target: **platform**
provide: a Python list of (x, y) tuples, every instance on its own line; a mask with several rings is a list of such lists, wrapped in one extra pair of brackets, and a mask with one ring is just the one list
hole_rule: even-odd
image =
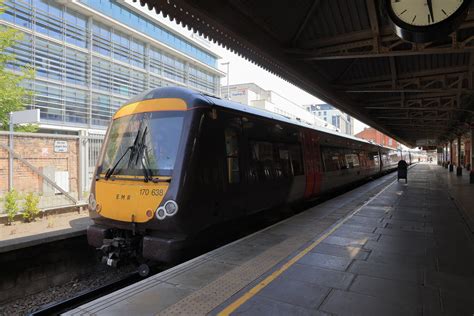
[(79, 218), (72, 220), (68, 223), (69, 227), (61, 229), (57, 229), (50, 231), (41, 233), (37, 233), (30, 235), (16, 238), (12, 238), (4, 240), (0, 240), (0, 254), (20, 249), (36, 246), (43, 244), (74, 237), (79, 236), (85, 235), (87, 227), (93, 223), (87, 216), (83, 218)]
[[(473, 206), (474, 194), (461, 194), (462, 201), (453, 202), (452, 185), (448, 191), (448, 170), (436, 165), (419, 164), (409, 170), (408, 184), (396, 181), (394, 174), (385, 176), (256, 233), (68, 312), (68, 315), (200, 315), (208, 314), (265, 315), (435, 315), (473, 314), (474, 310), (474, 241), (458, 205)], [(472, 191), (474, 187), (465, 187)]]

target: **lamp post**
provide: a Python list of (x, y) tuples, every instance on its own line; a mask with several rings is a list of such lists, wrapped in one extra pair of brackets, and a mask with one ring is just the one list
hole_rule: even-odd
[(231, 99), (230, 94), (229, 77), (229, 68), (230, 62), (226, 62), (224, 63), (220, 64), (224, 66), (225, 64), (227, 71), (226, 69), (227, 85), (227, 94), (228, 92), (227, 99), (229, 100)]

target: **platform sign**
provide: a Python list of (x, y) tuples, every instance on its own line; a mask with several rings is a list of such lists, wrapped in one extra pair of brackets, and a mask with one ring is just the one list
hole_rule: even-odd
[(11, 123), (14, 124), (25, 124), (29, 123), (30, 124), (35, 123), (39, 123), (40, 121), (40, 110), (38, 109), (34, 109), (30, 110), (26, 110), (22, 111), (11, 112)]
[(57, 140), (54, 143), (54, 152), (59, 153), (64, 153), (68, 152), (68, 143), (67, 141)]
[(436, 146), (436, 140), (434, 139), (420, 139), (416, 141), (416, 145), (417, 147), (428, 146)]

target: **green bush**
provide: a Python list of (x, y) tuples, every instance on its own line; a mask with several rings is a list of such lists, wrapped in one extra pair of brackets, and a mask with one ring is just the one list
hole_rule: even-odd
[(29, 222), (35, 219), (39, 213), (39, 211), (40, 211), (38, 207), (39, 201), (39, 197), (36, 193), (31, 192), (26, 195), (24, 199), (23, 212), (23, 217), (25, 221)]
[(18, 212), (19, 208), (18, 203), (19, 194), (14, 190), (11, 191), (6, 193), (3, 199), (4, 201), (4, 209), (7, 215), (7, 224), (11, 225), (13, 221), (15, 216)]

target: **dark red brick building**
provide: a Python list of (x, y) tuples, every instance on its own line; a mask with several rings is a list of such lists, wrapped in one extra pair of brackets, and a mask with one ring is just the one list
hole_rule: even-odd
[(370, 127), (371, 128), (364, 128), (364, 130), (356, 134), (355, 136), (363, 139), (372, 141), (375, 143), (389, 147), (395, 148), (395, 149), (399, 147), (400, 144), (395, 140), (384, 134), (375, 129)]

